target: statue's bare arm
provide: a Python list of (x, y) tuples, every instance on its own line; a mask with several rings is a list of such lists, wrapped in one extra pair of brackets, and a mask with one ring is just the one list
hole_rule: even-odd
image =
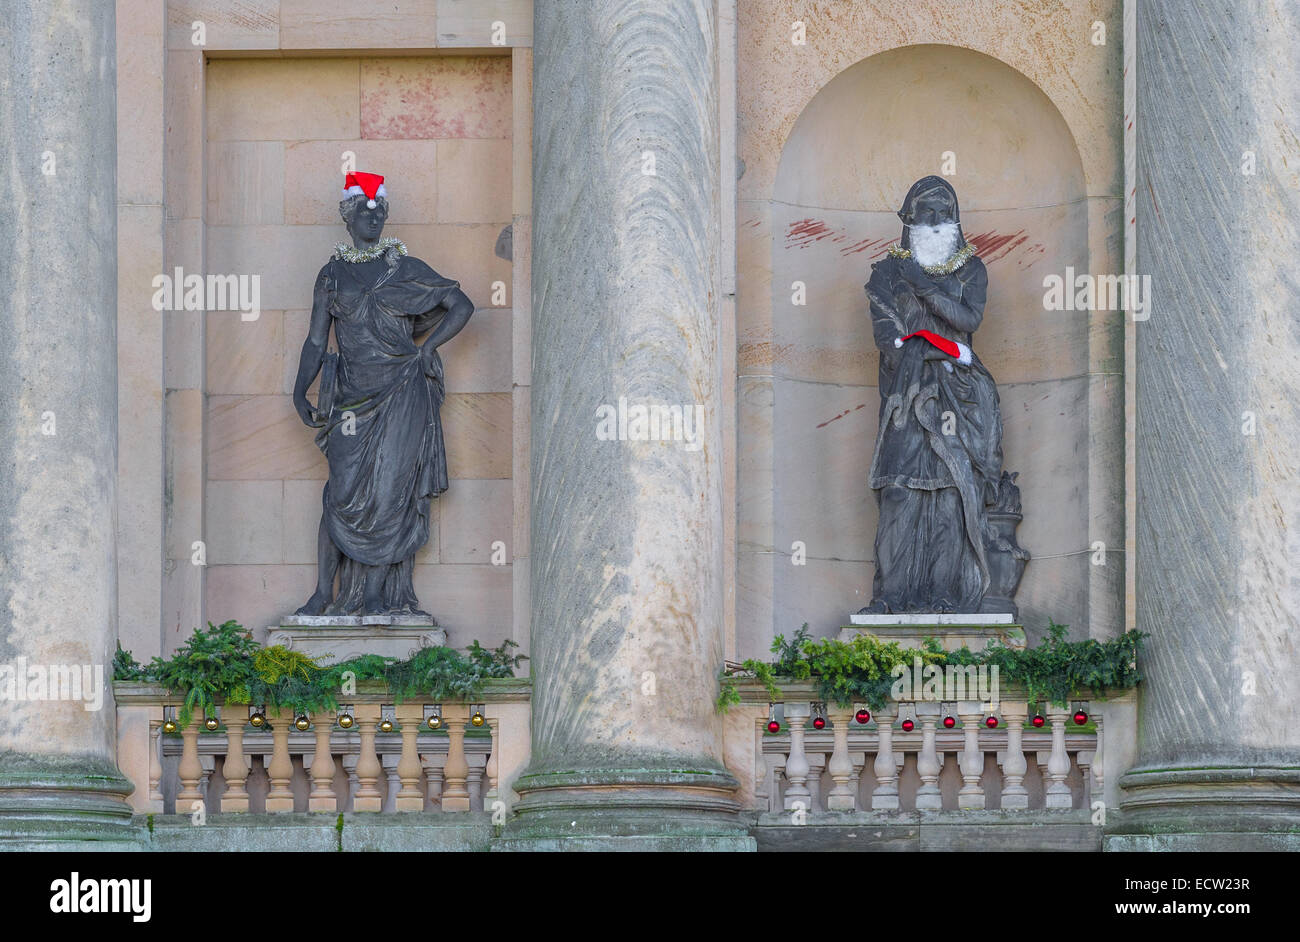
[(307, 390), (320, 371), (328, 341), (331, 316), (328, 309), (328, 264), (319, 274), (313, 291), (313, 301), (308, 334), (302, 349), (293, 398), (295, 408), (303, 422), (309, 426), (320, 427), (325, 423), (316, 414), (307, 399)]

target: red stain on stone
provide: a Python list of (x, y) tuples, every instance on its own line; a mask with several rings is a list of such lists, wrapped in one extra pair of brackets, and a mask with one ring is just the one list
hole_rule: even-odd
[(809, 218), (793, 222), (790, 226), (786, 236), (787, 247), (794, 247), (803, 248), (816, 242), (833, 235), (833, 232), (823, 221)]
[(892, 241), (888, 239), (865, 239), (840, 250), (841, 255), (848, 256), (848, 255), (857, 254), (874, 247), (880, 247), (887, 248)]
[(361, 72), (361, 135), (363, 139), (510, 138), (512, 118), (510, 59), (502, 57), (450, 57), (439, 60), (363, 60)]
[(967, 241), (975, 247), (978, 254), (986, 264), (1004, 257), (1028, 240), (1022, 229), (1015, 233), (1009, 234), (1002, 234), (995, 232), (989, 232), (966, 236)]
[(833, 422), (838, 420), (852, 413), (860, 410), (864, 408), (866, 404), (864, 403), (859, 405), (852, 409), (846, 410), (838, 415), (824, 422), (817, 425), (816, 428), (820, 429), (825, 427)]

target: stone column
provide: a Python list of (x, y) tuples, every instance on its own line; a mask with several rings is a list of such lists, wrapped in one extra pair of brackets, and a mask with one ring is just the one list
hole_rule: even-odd
[(1149, 320), (1136, 324), (1137, 627), (1147, 633), (1138, 766), (1120, 780), (1125, 796), (1119, 829), (1132, 835), (1112, 846), (1224, 849), (1300, 848), (1300, 729), (1293, 720), (1300, 699), (1300, 583), (1294, 575), (1300, 563), (1300, 385), (1300, 278), (1295, 274), (1300, 215), (1300, 168), (1293, 129), (1300, 124), (1300, 79), (1294, 67), (1294, 38), (1300, 31), (1300, 8), (1293, 4), (1189, 0), (1176, 5), (1137, 3), (1137, 273), (1150, 276), (1153, 301)]
[[(611, 0), (597, 4), (537, 0), (534, 13), (532, 511), (531, 549), (533, 702), (531, 767), (514, 786), (522, 797), (511, 834), (541, 847), (563, 835), (598, 846), (641, 841), (655, 847), (752, 847), (736, 823), (735, 779), (722, 766), (721, 722), (713, 707), (723, 658), (722, 503), (718, 333), (719, 159), (716, 28), (713, 0)], [(638, 410), (654, 405), (683, 417), (679, 440), (639, 440)]]
[[(115, 711), (109, 686), (116, 635), (116, 495), (117, 459), (115, 4), (92, 0), (70, 0), (56, 4), (4, 4), (0, 9), (3, 85), (0, 107), (0, 203), (7, 208), (4, 247), (0, 249), (0, 400), (0, 470), (0, 691), (0, 841), (32, 842), (118, 839), (130, 836), (129, 784), (115, 765)], [(83, 700), (54, 699), (27, 683), (36, 676), (57, 677), (61, 694), (77, 693), (69, 682), (73, 671), (92, 685), (82, 688)]]

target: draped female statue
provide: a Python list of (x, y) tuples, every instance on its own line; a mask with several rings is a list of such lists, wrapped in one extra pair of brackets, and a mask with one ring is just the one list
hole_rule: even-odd
[[(879, 429), (869, 475), (879, 508), (872, 601), (860, 614), (909, 613), (966, 613), (1015, 610), (1010, 600), (1028, 555), (990, 523), (990, 513), (1012, 500), (1018, 521), (1019, 491), (1002, 469), (1002, 425), (996, 384), (969, 344), (984, 315), (987, 287), (986, 267), (962, 234), (956, 191), (941, 177), (927, 176), (913, 184), (899, 213), (904, 226), (901, 239), (874, 268), (866, 288), (880, 360), (879, 383), (881, 398)], [(989, 562), (992, 554), (1011, 555), (1010, 567), (1001, 558)]]
[[(322, 514), (318, 535), (318, 578), (315, 592), (296, 614), (378, 615), (421, 614), (413, 586), (413, 556), (428, 541), (430, 502), (448, 488), (447, 464), (439, 410), (444, 398), (443, 367), (437, 348), (461, 331), (475, 309), (456, 281), (444, 278), (423, 262), (408, 255), (401, 240), (380, 237), (389, 211), (382, 175), (348, 173), (340, 211), (353, 243), (339, 245), (316, 279), (308, 338), (303, 345), (294, 393), (294, 405), (305, 424), (318, 429), (316, 442), (328, 460), (329, 476), (322, 493)], [(319, 373), (321, 380), (317, 407), (310, 405), (306, 392)], [(338, 353), (326, 353), (331, 327)]]

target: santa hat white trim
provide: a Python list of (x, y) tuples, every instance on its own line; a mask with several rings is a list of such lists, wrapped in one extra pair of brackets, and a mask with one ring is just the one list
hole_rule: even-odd
[[(365, 196), (364, 190), (358, 185), (354, 185), (343, 190), (342, 193), (344, 199), (348, 199), (355, 196)], [(378, 187), (376, 193), (376, 198), (387, 196), (385, 185), (382, 182)], [(376, 199), (367, 199), (367, 207), (372, 209), (377, 207)]]

